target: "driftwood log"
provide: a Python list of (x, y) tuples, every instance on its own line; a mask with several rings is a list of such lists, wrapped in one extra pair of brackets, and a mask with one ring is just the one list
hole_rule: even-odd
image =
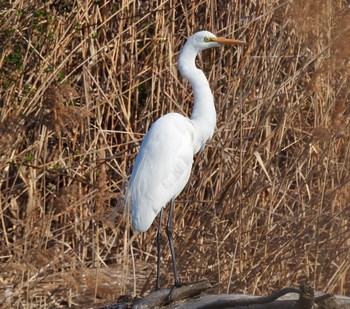
[(326, 294), (320, 295), (315, 297), (314, 291), (309, 283), (301, 284), (300, 288), (289, 287), (285, 288), (266, 296), (252, 296), (231, 294), (209, 295), (200, 295), (211, 287), (208, 281), (202, 281), (177, 288), (164, 289), (158, 290), (141, 299), (127, 300), (119, 300), (118, 303), (99, 309), (142, 309), (153, 308), (176, 309), (212, 309), (216, 308), (253, 309), (310, 309), (314, 308), (325, 309), (350, 309), (350, 297), (343, 297)]

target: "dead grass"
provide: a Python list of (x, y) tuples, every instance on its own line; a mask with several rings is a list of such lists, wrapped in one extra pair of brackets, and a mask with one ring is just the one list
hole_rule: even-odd
[[(185, 38), (197, 30), (208, 29), (219, 35), (232, 36), (248, 41), (248, 46), (236, 50), (228, 48), (204, 52), (198, 61), (208, 77), (214, 93), (218, 115), (218, 127), (214, 138), (196, 158), (190, 182), (177, 201), (175, 220), (176, 248), (181, 278), (186, 282), (208, 277), (217, 292), (239, 292), (261, 294), (308, 279), (319, 290), (343, 294), (350, 294), (350, 224), (349, 75), (349, 9), (347, 1), (281, 1), (275, 0), (253, 1), (107, 1), (18, 1), (0, 4), (0, 94), (0, 229), (1, 239), (0, 302), (4, 307), (25, 308), (51, 308), (75, 306), (110, 300), (124, 294), (141, 294), (153, 288), (155, 279), (155, 224), (147, 234), (133, 236), (123, 206), (125, 184), (140, 142), (153, 121), (170, 110), (189, 115), (192, 107), (192, 95), (188, 84), (177, 74), (177, 57)], [(164, 243), (162, 285), (172, 284), (169, 249)]]

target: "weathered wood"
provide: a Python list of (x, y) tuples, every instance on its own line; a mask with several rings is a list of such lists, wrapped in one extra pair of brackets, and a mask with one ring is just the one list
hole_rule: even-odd
[[(179, 306), (175, 306), (174, 308), (189, 309), (203, 309), (226, 308), (248, 306), (256, 304), (264, 304), (273, 302), (282, 296), (288, 293), (299, 293), (301, 290), (294, 288), (285, 288), (274, 293), (270, 295), (264, 296), (245, 296), (237, 297), (234, 295), (209, 295), (203, 296), (196, 300), (193, 300)], [(308, 307), (304, 309), (309, 309)]]
[(135, 302), (132, 307), (134, 309), (152, 308), (166, 305), (170, 303), (193, 297), (210, 288), (211, 286), (209, 282), (206, 280), (187, 285), (177, 288), (165, 289), (161, 289), (154, 292), (142, 299)]
[(241, 309), (311, 309), (315, 308), (322, 309), (350, 309), (350, 297), (337, 297), (327, 294), (319, 295), (315, 297), (313, 289), (309, 283), (302, 284), (299, 289), (291, 287), (282, 289), (276, 292), (266, 296), (237, 295), (233, 294), (215, 295), (199, 295), (203, 292), (207, 290), (211, 287), (208, 281), (201, 281), (178, 288), (161, 289), (152, 293), (146, 297), (138, 300), (118, 303), (101, 309), (143, 309), (152, 308), (175, 309), (212, 309), (214, 308)]

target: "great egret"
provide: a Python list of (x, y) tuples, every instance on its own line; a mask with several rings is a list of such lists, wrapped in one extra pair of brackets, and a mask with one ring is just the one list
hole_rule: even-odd
[(216, 112), (212, 93), (208, 82), (202, 70), (198, 69), (195, 64), (195, 58), (200, 51), (225, 44), (245, 44), (243, 41), (218, 37), (207, 31), (200, 31), (189, 37), (180, 54), (178, 65), (181, 75), (189, 81), (194, 93), (194, 107), (190, 118), (184, 116), (177, 113), (168, 113), (157, 120), (150, 128), (143, 141), (135, 162), (129, 183), (127, 196), (132, 205), (132, 226), (134, 231), (143, 232), (147, 231), (157, 215), (160, 211), (159, 227), (157, 234), (157, 278), (156, 289), (160, 289), (160, 247), (162, 235), (161, 225), (164, 207), (170, 200), (170, 209), (166, 231), (168, 238), (172, 257), (175, 286), (181, 286), (177, 270), (172, 235), (172, 218), (174, 207), (174, 201), (183, 189), (188, 181), (193, 163), (193, 157), (199, 150), (204, 148), (206, 142), (212, 137), (216, 124)]

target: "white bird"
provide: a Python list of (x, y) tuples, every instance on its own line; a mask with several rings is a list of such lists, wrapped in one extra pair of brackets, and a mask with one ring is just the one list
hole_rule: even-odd
[(225, 44), (246, 44), (242, 41), (217, 37), (209, 31), (200, 31), (189, 37), (180, 54), (178, 64), (181, 75), (189, 81), (194, 93), (194, 107), (190, 118), (184, 116), (177, 113), (169, 113), (161, 117), (151, 126), (142, 143), (134, 165), (128, 188), (127, 199), (131, 202), (132, 212), (132, 227), (134, 231), (141, 232), (147, 231), (160, 211), (160, 217), (157, 238), (158, 259), (157, 264), (157, 278), (156, 289), (160, 289), (160, 258), (161, 224), (164, 206), (170, 201), (170, 210), (166, 229), (171, 251), (175, 282), (175, 286), (181, 286), (176, 265), (172, 234), (172, 217), (175, 199), (181, 192), (188, 181), (193, 163), (193, 157), (199, 150), (204, 148), (206, 142), (212, 137), (216, 124), (216, 112), (212, 93), (208, 82), (202, 70), (198, 69), (195, 64), (195, 58), (200, 51)]

